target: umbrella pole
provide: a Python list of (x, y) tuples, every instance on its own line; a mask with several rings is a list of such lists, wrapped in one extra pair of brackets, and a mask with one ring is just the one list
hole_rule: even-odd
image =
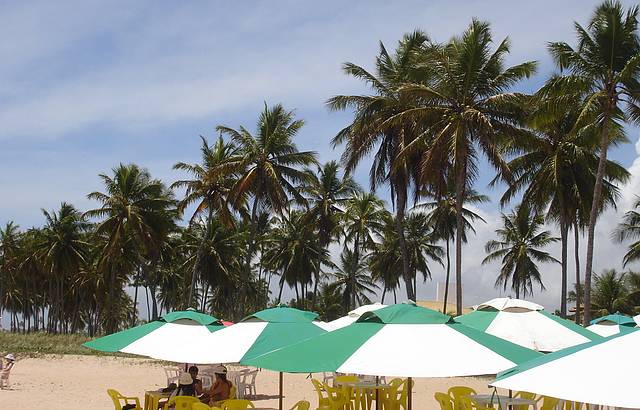
[(279, 372), (279, 410), (283, 410), (283, 373), (281, 372)]
[(379, 398), (379, 376), (376, 376), (375, 380), (376, 384), (375, 393), (376, 406), (376, 410), (378, 410), (380, 409)]
[(407, 387), (408, 393), (407, 401), (408, 400), (407, 406), (407, 410), (412, 410), (412, 379), (410, 376), (407, 381), (408, 385)]

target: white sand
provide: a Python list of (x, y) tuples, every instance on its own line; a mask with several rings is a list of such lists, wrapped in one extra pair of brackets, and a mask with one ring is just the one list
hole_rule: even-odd
[[(161, 364), (142, 359), (69, 355), (67, 356), (49, 356), (38, 358), (27, 358), (19, 360), (11, 374), (11, 390), (0, 390), (0, 409), (12, 409), (16, 408), (33, 410), (46, 409), (105, 409), (113, 410), (113, 406), (106, 393), (106, 388), (113, 388), (126, 395), (138, 396), (143, 401), (145, 390), (154, 390), (166, 385), (166, 379)], [(479, 392), (490, 392), (487, 383), (491, 378), (451, 378), (449, 379), (417, 379), (413, 394), (414, 409), (440, 409), (432, 395), (437, 391), (445, 391), (452, 385), (464, 385), (472, 387)], [(296, 401), (304, 399), (310, 401), (314, 410), (317, 405), (317, 397), (306, 375), (296, 374), (284, 374), (284, 408), (289, 409)], [(258, 397), (253, 400), (257, 408), (277, 408), (278, 377), (277, 373), (263, 370), (259, 374), (256, 381)]]

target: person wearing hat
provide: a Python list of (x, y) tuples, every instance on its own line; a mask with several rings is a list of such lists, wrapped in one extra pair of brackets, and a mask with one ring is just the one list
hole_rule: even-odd
[(209, 394), (210, 401), (209, 404), (211, 406), (217, 407), (221, 402), (230, 398), (232, 384), (227, 378), (227, 370), (225, 366), (221, 365), (216, 365), (213, 370), (215, 375), (216, 379), (210, 389)]
[(10, 353), (4, 357), (2, 367), (0, 367), (0, 389), (9, 388), (9, 374), (15, 363), (15, 356)]

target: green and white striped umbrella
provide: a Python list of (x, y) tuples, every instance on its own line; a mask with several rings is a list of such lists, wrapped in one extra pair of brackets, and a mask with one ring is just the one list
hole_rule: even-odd
[(598, 318), (591, 321), (591, 325), (585, 328), (603, 337), (608, 337), (631, 329), (635, 327), (636, 323), (632, 317), (618, 313), (616, 313)]
[(225, 327), (217, 318), (192, 310), (171, 312), (154, 321), (84, 343), (86, 347), (96, 350), (108, 352), (120, 352), (156, 358), (179, 363), (190, 363), (183, 346), (197, 340), (206, 341), (209, 336)]
[(330, 371), (371, 375), (406, 377), (444, 377), (495, 374), (541, 354), (455, 322), (450, 316), (411, 304), (398, 304), (365, 313), (353, 324), (299, 343), (291, 345), (257, 357), (244, 359), (240, 363), (283, 372), (300, 373)]
[(640, 408), (640, 399), (637, 375), (640, 368), (640, 330), (631, 328), (631, 330), (597, 341), (569, 348), (538, 358), (502, 373), (490, 385), (496, 387), (527, 392), (554, 397), (564, 400), (621, 408)]
[[(202, 364), (225, 363), (238, 363), (246, 359), (316, 336), (326, 333), (314, 320), (319, 316), (315, 313), (286, 307), (277, 307), (257, 312), (247, 317), (240, 322), (207, 336), (207, 338), (187, 341), (182, 348), (184, 352), (184, 362)], [(163, 359), (160, 355), (154, 358)]]
[(541, 305), (519, 299), (505, 298), (497, 298), (476, 306), (473, 312), (460, 316), (454, 319), (458, 322), (530, 349), (542, 352), (551, 352), (595, 340), (600, 340), (600, 336), (570, 321), (548, 313)]

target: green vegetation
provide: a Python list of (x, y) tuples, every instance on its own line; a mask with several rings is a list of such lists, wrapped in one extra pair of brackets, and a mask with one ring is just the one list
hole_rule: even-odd
[(23, 333), (19, 333), (0, 331), (0, 352), (10, 352), (16, 354), (24, 354), (30, 355), (39, 354), (66, 354), (89, 355), (106, 355), (103, 353), (82, 347), (82, 343), (91, 339), (86, 335), (82, 334), (51, 334), (43, 332)]

